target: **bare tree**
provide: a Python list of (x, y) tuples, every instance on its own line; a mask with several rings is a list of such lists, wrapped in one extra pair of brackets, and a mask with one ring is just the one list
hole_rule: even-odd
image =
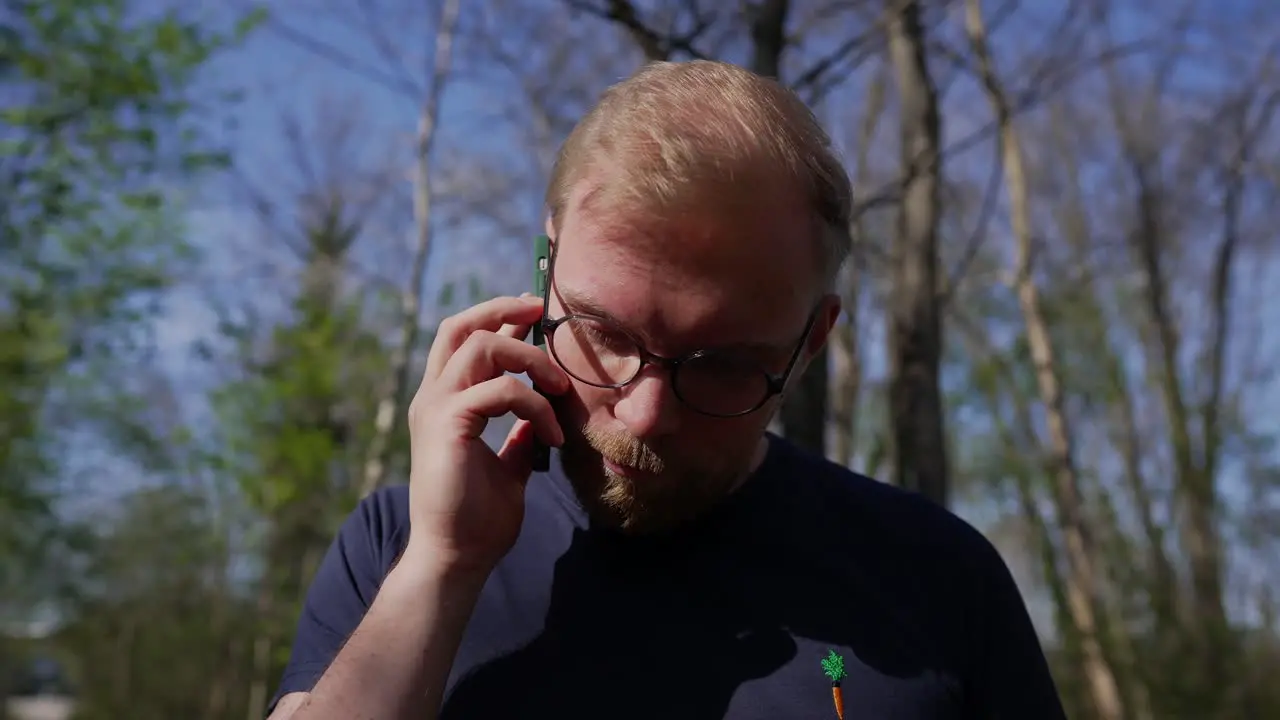
[[(1134, 595), (1142, 598), (1144, 611), (1152, 611), (1151, 643), (1163, 653), (1173, 653), (1170, 631), (1176, 627), (1177, 575), (1167, 551), (1164, 526), (1156, 518), (1159, 500), (1151, 482), (1148, 458), (1153, 445), (1143, 433), (1132, 385), (1123, 362), (1123, 347), (1116, 347), (1103, 310), (1106, 287), (1091, 256), (1098, 246), (1092, 219), (1081, 189), (1081, 148), (1072, 146), (1065, 136), (1078, 125), (1065, 106), (1071, 101), (1065, 98), (1051, 107), (1045, 164), (1061, 172), (1061, 190), (1045, 198), (1066, 247), (1073, 288), (1077, 331), (1091, 336), (1098, 344), (1089, 348), (1097, 363), (1098, 391), (1076, 380), (1075, 392), (1087, 395), (1098, 393), (1110, 401), (1100, 406), (1098, 427), (1110, 436), (1121, 466), (1114, 489), (1100, 479), (1096, 491), (1102, 494), (1093, 518), (1084, 516), (1097, 527), (1099, 536), (1095, 544), (1098, 571), (1107, 570), (1105, 579), (1099, 574), (1099, 589), (1105, 581), (1122, 610), (1109, 614), (1114, 621), (1111, 636), (1116, 647), (1115, 668), (1128, 670), (1129, 679), (1121, 681), (1121, 692), (1126, 694), (1133, 717), (1151, 716), (1150, 661), (1139, 663), (1125, 608), (1132, 607)], [(1127, 502), (1136, 518), (1135, 536), (1131, 535), (1114, 511), (1116, 504)], [(1086, 442), (1078, 432), (1072, 434), (1073, 445)], [(1083, 415), (1075, 426), (1087, 426), (1090, 415)], [(1047, 242), (1041, 241), (1036, 247), (1043, 255)], [(1055, 356), (1055, 368), (1068, 364)], [(1073, 622), (1067, 631), (1076, 631)]]
[[(830, 346), (824, 345), (820, 352), (814, 357), (784, 402), (780, 413), (781, 429), (788, 439), (816, 454), (822, 455), (825, 451), (830, 373), (828, 365)], [(748, 19), (752, 48), (750, 69), (757, 74), (779, 80), (783, 53), (787, 48), (787, 26), (791, 3), (787, 0), (765, 0), (749, 6)]]
[(1005, 90), (994, 68), (990, 55), (980, 0), (966, 0), (966, 26), (983, 85), (997, 122), (1016, 250), (1012, 280), (1022, 312), (1038, 387), (1047, 418), (1055, 503), (1065, 546), (1069, 571), (1065, 588), (1068, 609), (1083, 650), (1084, 671), (1094, 709), (1102, 720), (1121, 720), (1127, 715), (1116, 677), (1105, 654), (1099, 618), (1098, 577), (1095, 546), (1083, 510), (1073, 439), (1066, 414), (1054, 346), (1041, 306), (1032, 268), (1033, 247), (1032, 216), (1021, 140), (1012, 118), (1012, 109)]
[[(1231, 344), (1231, 302), (1236, 258), (1241, 249), (1240, 223), (1247, 171), (1254, 149), (1270, 124), (1277, 100), (1274, 91), (1262, 99), (1254, 81), (1229, 92), (1203, 125), (1224, 142), (1205, 152), (1195, 140), (1181, 145), (1184, 163), (1179, 163), (1168, 140), (1177, 120), (1163, 114), (1172, 101), (1170, 89), (1180, 65), (1189, 62), (1188, 37), (1196, 23), (1194, 2), (1179, 6), (1167, 48), (1158, 58), (1150, 82), (1135, 94), (1116, 63), (1107, 64), (1108, 108), (1118, 134), (1133, 207), (1133, 221), (1124, 238), (1140, 279), (1141, 317), (1139, 325), (1150, 378), (1158, 389), (1170, 459), (1178, 545), (1185, 554), (1188, 585), (1181, 634), (1181, 655), (1172, 656), (1169, 668), (1185, 679), (1189, 692), (1187, 697), (1205, 717), (1222, 711), (1239, 651), (1227, 612), (1225, 510), (1219, 486), (1220, 464), (1226, 433), (1222, 416), (1231, 403), (1225, 391), (1226, 351)], [(1209, 253), (1204, 251), (1204, 241), (1196, 241), (1198, 261), (1210, 269), (1207, 291), (1208, 327), (1194, 362), (1196, 378), (1188, 378), (1184, 366), (1192, 331), (1177, 305), (1185, 282), (1175, 275), (1191, 220), (1183, 195), (1187, 178), (1205, 177), (1218, 190), (1219, 240)], [(1266, 56), (1253, 80), (1265, 82), (1274, 59)]]
[[(851, 260), (846, 268), (842, 295), (844, 318), (833, 331), (832, 346), (831, 415), (836, 427), (830, 456), (838, 463), (847, 466), (854, 461), (859, 427), (859, 410), (864, 372), (863, 349), (858, 341), (863, 317), (861, 302), (869, 275), (864, 257), (869, 240), (869, 232), (863, 212), (856, 212), (851, 222), (850, 235), (852, 246)], [(859, 198), (868, 191), (869, 156), (878, 126), (885, 113), (886, 73), (878, 69), (868, 86), (862, 118), (858, 128), (852, 181), (855, 197)]]
[[(247, 377), (244, 385), (230, 384), (221, 391), (239, 402), (226, 408), (228, 424), (244, 423), (248, 439), (237, 481), (251, 508), (265, 520), (261, 552), (263, 572), (255, 588), (256, 634), (246, 643), (251, 657), (245, 709), (247, 717), (261, 717), (291, 619), (330, 539), (334, 522), (345, 514), (363, 450), (359, 441), (373, 381), (364, 361), (382, 351), (356, 319), (360, 306), (349, 297), (349, 256), (370, 217), (370, 205), (360, 202), (361, 187), (342, 186), (359, 178), (343, 164), (340, 138), (353, 126), (340, 120), (320, 127), (315, 136), (332, 142), (314, 142), (291, 116), (285, 123), (285, 134), (295, 151), (294, 161), (305, 184), (294, 200), (296, 229), (280, 224), (274, 204), (255, 194), (266, 231), (296, 252), (302, 265), (284, 318), (246, 338), (238, 359)], [(261, 413), (260, 403), (271, 409)]]
[(895, 484), (918, 492), (940, 504), (948, 503), (948, 463), (939, 375), (943, 342), (939, 296), (938, 239), (942, 161), (940, 146), (940, 120), (937, 93), (929, 72), (920, 3), (915, 0), (886, 0), (893, 9), (888, 18), (888, 44), (898, 89), (901, 161), (903, 172), (896, 238), (890, 249), (892, 278), (889, 307), (888, 336), (891, 370), (889, 393), (893, 441), (892, 479)]
[(362, 477), (361, 496), (366, 496), (385, 482), (387, 459), (393, 427), (411, 380), (409, 360), (417, 343), (421, 319), (420, 303), (432, 240), (431, 158), (439, 122), (440, 102), (449, 74), (453, 50), (454, 33), (460, 9), (460, 0), (445, 0), (437, 24), (434, 59), (430, 74), (430, 83), (424, 97), (418, 122), (414, 180), (414, 216), (417, 238), (408, 285), (400, 292), (401, 316), (400, 340), (393, 350), (389, 382), (378, 402), (372, 439)]

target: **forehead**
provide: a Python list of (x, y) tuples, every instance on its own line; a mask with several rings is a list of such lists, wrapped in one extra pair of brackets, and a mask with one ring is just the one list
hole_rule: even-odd
[(555, 274), (556, 291), (567, 299), (585, 299), (656, 345), (651, 350), (662, 353), (711, 346), (750, 343), (784, 344), (795, 341), (815, 297), (812, 245), (803, 205), (789, 204), (765, 195), (751, 202), (733, 202), (731, 213), (713, 203), (669, 217), (608, 208), (592, 203), (589, 191), (568, 205), (560, 223)]

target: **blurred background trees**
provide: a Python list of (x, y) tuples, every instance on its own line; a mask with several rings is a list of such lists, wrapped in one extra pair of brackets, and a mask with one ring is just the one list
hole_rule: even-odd
[(482, 298), (528, 290), (529, 236), (540, 231), (542, 189), (558, 144), (602, 89), (650, 59), (720, 58), (781, 79), (812, 104), (844, 153), (859, 201), (842, 288), (848, 309), (829, 348), (781, 413), (776, 430), (861, 472), (923, 492), (976, 524), (1000, 546), (1031, 606), (1073, 718), (1253, 718), (1280, 715), (1275, 588), (1280, 580), (1280, 472), (1276, 330), (1280, 204), (1280, 6), (1261, 0), (1114, 1), (914, 0), (481, 0), (279, 0), (206, 9), (158, 0), (0, 0), (0, 643), (0, 689), (13, 713), (32, 713), (33, 698), (70, 695), (80, 718), (259, 718), (284, 664), (301, 596), (340, 519), (372, 488), (405, 478), (404, 412), (438, 319)]

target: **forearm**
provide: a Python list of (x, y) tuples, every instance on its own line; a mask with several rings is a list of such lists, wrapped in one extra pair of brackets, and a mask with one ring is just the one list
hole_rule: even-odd
[(474, 573), (448, 572), (421, 561), (410, 549), (387, 577), (365, 617), (315, 687), (305, 705), (293, 716), (293, 720), (330, 720), (358, 718), (433, 720), (437, 718), (450, 668), (485, 578)]

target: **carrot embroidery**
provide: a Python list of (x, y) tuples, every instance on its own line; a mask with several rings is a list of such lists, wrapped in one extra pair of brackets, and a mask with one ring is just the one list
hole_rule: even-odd
[(833, 650), (820, 662), (824, 672), (831, 680), (832, 692), (837, 718), (840, 720), (844, 720), (844, 707), (841, 682), (847, 675), (844, 665), (844, 658)]

